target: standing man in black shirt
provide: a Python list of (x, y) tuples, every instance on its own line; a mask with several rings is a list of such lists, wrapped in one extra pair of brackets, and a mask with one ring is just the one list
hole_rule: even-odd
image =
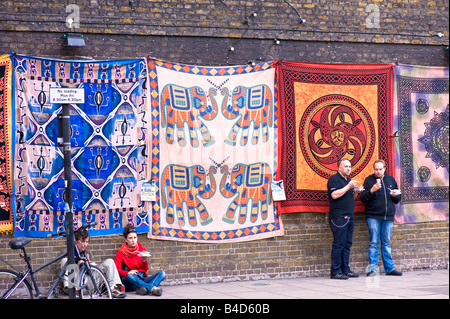
[(333, 233), (333, 242), (331, 256), (331, 279), (347, 279), (350, 277), (359, 277), (359, 275), (352, 272), (349, 266), (350, 250), (352, 244), (354, 225), (354, 218), (355, 198), (360, 190), (356, 191), (357, 181), (352, 181), (349, 177), (351, 170), (351, 164), (348, 159), (344, 158), (338, 162), (338, 172), (329, 179), (327, 185), (329, 200), (329, 219), (330, 227)]

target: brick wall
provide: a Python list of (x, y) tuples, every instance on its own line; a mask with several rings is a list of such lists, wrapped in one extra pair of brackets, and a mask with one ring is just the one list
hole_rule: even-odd
[[(152, 254), (150, 272), (163, 269), (168, 274), (165, 284), (178, 284), (241, 280), (253, 280), (267, 278), (308, 277), (329, 275), (332, 235), (328, 225), (328, 219), (326, 214), (301, 213), (282, 215), (285, 228), (285, 236), (251, 242), (220, 244), (203, 244), (149, 240), (145, 234), (139, 234), (139, 240)], [(397, 268), (404, 271), (419, 269), (443, 269), (447, 266), (449, 238), (448, 233), (448, 221), (441, 221), (415, 224), (399, 225), (394, 226), (392, 241), (392, 252)], [(355, 219), (355, 231), (350, 263), (354, 271), (363, 273), (368, 264), (367, 251), (369, 241), (367, 228), (363, 214), (358, 214)], [(59, 255), (65, 248), (65, 239), (35, 239), (28, 245), (33, 265), (39, 265)], [(97, 262), (113, 257), (123, 241), (123, 237), (116, 235), (91, 238), (89, 247)], [(16, 266), (23, 267), (17, 251), (10, 250), (7, 244), (11, 238), (0, 238), (0, 256)], [(57, 271), (57, 265), (51, 265), (46, 272), (39, 273), (38, 280), (48, 286)]]
[[(77, 27), (72, 29), (83, 33), (96, 34), (191, 36), (234, 38), (240, 37), (262, 39), (274, 38), (313, 41), (358, 42), (416, 44), (428, 44), (433, 45), (445, 43), (445, 39), (438, 38), (434, 35), (441, 32), (448, 36), (448, 2), (443, 0), (419, 1), (421, 0), (363, 1), (356, 0), (344, 1), (314, 0), (296, 1), (292, 0), (276, 1), (199, 0), (195, 1), (165, 0), (160, 1), (150, 0), (93, 0), (63, 1), (45, 0), (33, 3), (21, 0), (15, 1), (5, 1), (0, 14), (3, 30), (26, 31), (67, 32), (66, 17), (73, 17)], [(66, 7), (76, 3), (77, 7)]]
[[(448, 43), (448, 1), (408, 1), (404, 0), (382, 1), (312, 1), (248, 1), (226, 0), (171, 1), (135, 0), (78, 0), (80, 27), (70, 30), (64, 22), (73, 11), (66, 12), (67, 5), (75, 1), (42, 0), (38, 3), (23, 1), (3, 1), (0, 11), (0, 55), (11, 52), (59, 58), (114, 59), (151, 56), (171, 61), (202, 65), (244, 64), (251, 60), (288, 60), (310, 62), (355, 63), (399, 63), (435, 66), (449, 65), (443, 49)], [(141, 243), (152, 251), (152, 270), (164, 269), (168, 275), (166, 283), (170, 284), (275, 277), (329, 275), (332, 236), (326, 214), (299, 213), (282, 216), (286, 231), (286, 236), (251, 242), (223, 244), (201, 244), (148, 240), (145, 234), (138, 235)], [(443, 268), (447, 267), (449, 238), (448, 221), (432, 222), (394, 226), (392, 243), (394, 260), (401, 270), (428, 268)], [(363, 272), (367, 264), (368, 231), (363, 215), (357, 215), (351, 261), (355, 271)], [(65, 247), (65, 239), (34, 239), (29, 245), (33, 264), (38, 265), (58, 255)], [(118, 235), (91, 238), (90, 248), (98, 261), (114, 256), (123, 239)], [(71, 31), (82, 32), (87, 46), (80, 48), (67, 48), (62, 45), (62, 33)], [(0, 241), (0, 256), (17, 266), (21, 265), (17, 252), (10, 250), (7, 244), (11, 238), (3, 237)], [(379, 12), (379, 26), (374, 25), (376, 20), (365, 21), (374, 11), (366, 12), (366, 6), (377, 5)], [(57, 269), (52, 265), (40, 274), (39, 279), (48, 284)], [(275, 38), (282, 40), (279, 45), (274, 43)], [(247, 19), (255, 11), (258, 15)], [(300, 17), (307, 20), (300, 25)], [(436, 36), (441, 31), (444, 37)]]

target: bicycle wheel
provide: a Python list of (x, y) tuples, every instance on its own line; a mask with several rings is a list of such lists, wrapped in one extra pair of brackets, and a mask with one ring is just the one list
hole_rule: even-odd
[[(11, 270), (5, 269), (0, 269), (0, 299), (5, 299), (13, 287), (21, 278), (19, 274)], [(27, 279), (25, 279), (12, 293), (7, 299), (33, 299), (32, 287), (31, 286)]]
[(111, 289), (105, 275), (100, 269), (95, 266), (91, 265), (90, 268), (92, 272), (92, 277), (89, 273), (87, 267), (83, 267), (80, 274), (80, 290), (79, 294), (81, 299), (112, 299), (112, 294)]

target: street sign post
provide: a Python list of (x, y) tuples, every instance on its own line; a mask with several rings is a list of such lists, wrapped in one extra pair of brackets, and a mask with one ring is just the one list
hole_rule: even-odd
[[(73, 269), (72, 265), (74, 264), (74, 244), (73, 217), (73, 204), (72, 185), (71, 162), (71, 145), (70, 104), (84, 104), (84, 88), (50, 88), (50, 104), (62, 104), (62, 110), (58, 116), (57, 135), (58, 146), (62, 146), (63, 150), (64, 158), (65, 196), (63, 196), (63, 200), (66, 202), (65, 209), (66, 230), (67, 234), (68, 269)], [(75, 299), (75, 292), (73, 283), (69, 285), (69, 299)], [(69, 278), (75, 278), (69, 274)]]

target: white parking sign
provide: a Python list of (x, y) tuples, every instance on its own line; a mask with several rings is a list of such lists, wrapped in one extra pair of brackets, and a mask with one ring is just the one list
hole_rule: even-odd
[(84, 88), (63, 88), (57, 87), (59, 88), (50, 88), (50, 104), (84, 104), (85, 101)]

